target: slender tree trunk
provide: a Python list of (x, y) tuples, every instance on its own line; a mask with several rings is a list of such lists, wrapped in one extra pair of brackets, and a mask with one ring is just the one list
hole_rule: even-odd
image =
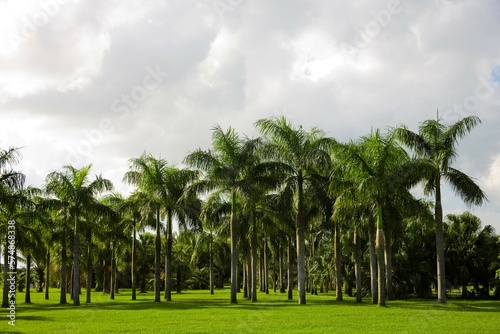
[(339, 225), (337, 221), (335, 221), (334, 245), (335, 268), (336, 288), (336, 301), (343, 301), (342, 288), (342, 283), (343, 279), (342, 274), (342, 263), (341, 256), (342, 258), (341, 249), (341, 245), (340, 236)]
[(377, 224), (376, 245), (377, 258), (378, 268), (378, 291), (379, 295), (378, 300), (378, 306), (386, 306), (386, 293), (385, 260), (384, 258), (385, 254), (385, 239), (383, 227), (382, 222), (382, 209), (380, 205), (378, 205), (378, 220)]
[(436, 243), (437, 265), (437, 273), (438, 303), (446, 303), (446, 292), (445, 269), (444, 246), (443, 225), (443, 214), (441, 198), (441, 191), (440, 178), (438, 177), (435, 184), (435, 212), (436, 234)]
[(47, 246), (46, 259), (46, 266), (45, 285), (45, 300), (49, 300), (49, 291), (50, 279), (49, 275), (50, 271), (50, 250)]
[[(273, 263), (272, 269), (273, 281), (273, 290), (275, 294), (277, 291), (277, 283), (276, 266), (276, 252), (275, 252), (272, 253)], [(276, 251), (276, 249), (274, 250)]]
[(68, 292), (70, 296), (70, 300), (74, 300), (73, 288), (74, 272), (74, 268), (72, 263), (71, 262), (69, 273), (70, 271), (70, 276), (68, 279), (67, 283), (66, 283), (68, 287)]
[(171, 266), (172, 255), (172, 211), (167, 209), (166, 214), (166, 244), (165, 267), (165, 293), (164, 298), (168, 301), (172, 301), (171, 294), (171, 287), (172, 265)]
[(35, 291), (38, 293), (43, 292), (44, 278), (44, 269), (37, 267), (35, 270), (36, 275), (37, 277)]
[(89, 237), (88, 241), (87, 258), (87, 270), (86, 291), (86, 303), (91, 303), (91, 299), (92, 279), (92, 272), (93, 274), (92, 265), (92, 256), (91, 258), (92, 253), (91, 246), (91, 241)]
[(3, 272), (3, 293), (2, 304), (2, 308), (5, 308), (9, 306), (9, 300), (8, 296), (9, 288), (8, 274), (9, 270), (8, 261), (8, 241), (6, 238), (6, 242), (3, 251), (3, 257), (4, 257), (3, 261), (4, 265)]
[(385, 234), (385, 238), (386, 244), (385, 251), (386, 273), (386, 281), (387, 299), (389, 300), (393, 299), (392, 282), (392, 239), (391, 232), (386, 230)]
[(468, 292), (467, 288), (468, 284), (468, 280), (466, 280), (465, 275), (462, 275), (462, 279), (461, 277), (462, 283), (462, 298), (467, 298)]
[(361, 240), (356, 230), (354, 232), (354, 252), (355, 266), (356, 288), (356, 302), (361, 304), (362, 300), (362, 272), (361, 274), (362, 267), (361, 244)]
[(252, 271), (251, 267), (252, 263), (251, 249), (249, 248), (248, 248), (246, 256), (246, 265), (247, 275), (246, 273), (247, 279), (246, 283), (247, 285), (247, 293), (246, 298), (250, 300), (251, 300), (252, 288)]
[(110, 282), (110, 299), (115, 299), (115, 277), (116, 273), (115, 262), (115, 246), (113, 242), (111, 242), (111, 250), (112, 254), (111, 261), (111, 268), (110, 273), (111, 271)]
[(214, 291), (213, 272), (213, 236), (211, 231), (210, 233), (210, 240), (209, 247), (210, 255), (209, 262), (210, 260), (209, 267), (209, 272), (210, 290), (210, 294), (213, 295), (214, 295)]
[(143, 269), (141, 272), (141, 278), (140, 293), (146, 293), (146, 273)]
[(114, 272), (114, 284), (115, 294), (118, 293), (119, 293), (119, 284), (118, 286), (119, 272), (117, 266), (116, 252), (115, 250), (115, 254), (113, 262), (115, 274)]
[(378, 273), (377, 266), (376, 243), (376, 232), (375, 220), (370, 217), (368, 221), (369, 233), (369, 245), (370, 267), (371, 293), (372, 301), (373, 304), (378, 304)]
[(283, 259), (283, 248), (281, 242), (279, 244), (278, 252), (279, 278), (280, 293), (284, 293), (286, 291), (285, 288), (284, 280), (283, 265), (284, 260)]
[(65, 304), (67, 303), (66, 292), (67, 277), (66, 272), (67, 261), (66, 246), (66, 239), (63, 235), (63, 237), (61, 240), (61, 269), (60, 298), (60, 304)]
[(136, 276), (137, 272), (136, 265), (137, 267), (136, 251), (137, 253), (136, 246), (136, 219), (134, 215), (133, 222), (133, 228), (132, 249), (132, 257), (131, 274), (132, 294), (131, 299), (136, 301), (137, 274)]
[[(257, 245), (256, 225), (255, 218), (255, 211), (252, 215), (252, 222), (251, 245), (251, 300), (253, 302), (257, 302)], [(262, 285), (262, 279), (261, 282)]]
[[(182, 289), (182, 277), (181, 268), (179, 267), (177, 267), (176, 280), (176, 291), (177, 293), (181, 293)], [(199, 285), (199, 289), (201, 289), (201, 282)]]
[(111, 264), (111, 256), (107, 255), (112, 253), (110, 243), (108, 242), (107, 246), (107, 250), (105, 258), (103, 262), (103, 293), (107, 294), (110, 293), (109, 287), (110, 287), (111, 274), (110, 270)]
[(231, 195), (232, 199), (231, 200), (230, 237), (231, 243), (231, 288), (230, 303), (237, 303), (237, 273), (238, 261), (237, 242), (238, 230), (237, 232), (236, 211), (236, 193), (233, 191)]
[(291, 236), (288, 236), (287, 258), (288, 262), (287, 275), (287, 282), (288, 300), (292, 300), (293, 298), (293, 283), (292, 274), (293, 270), (292, 265), (293, 267), (292, 253)]
[(302, 173), (300, 173), (297, 183), (298, 183), (298, 206), (296, 220), (297, 263), (298, 281), (298, 304), (306, 304), (306, 289), (305, 285), (306, 281), (305, 270), (305, 226), (304, 205), (303, 180)]
[(160, 273), (161, 251), (161, 247), (160, 224), (160, 211), (158, 207), (156, 210), (156, 221), (155, 252), (155, 263), (154, 294), (155, 294), (154, 298), (154, 302), (160, 302)]
[(26, 286), (25, 299), (25, 303), (31, 303), (31, 293), (30, 295), (31, 287), (31, 261), (31, 253), (28, 253), (26, 257), (26, 273), (25, 280)]
[(74, 256), (73, 267), (73, 279), (72, 288), (73, 302), (75, 306), (80, 306), (80, 272), (79, 268), (80, 246), (80, 234), (78, 228), (78, 213), (75, 213), (75, 223), (73, 252)]
[(312, 294), (314, 294), (315, 286), (315, 278), (314, 274), (311, 269), (312, 263), (313, 263), (314, 253), (314, 239), (312, 235), (311, 234), (311, 239), (309, 242), (310, 249), (309, 254), (309, 259), (306, 267), (308, 271), (307, 276), (308, 287), (308, 291)]
[(263, 259), (264, 271), (263, 269), (264, 292), (269, 295), (269, 283), (268, 264), (268, 256), (267, 252), (268, 248), (267, 241), (267, 237), (268, 236), (264, 235), (263, 254)]
[(242, 260), (242, 266), (243, 284), (243, 298), (248, 298), (248, 279), (249, 279), (247, 271), (248, 267), (247, 261), (246, 260), (247, 256), (245, 254), (245, 258), (243, 262)]

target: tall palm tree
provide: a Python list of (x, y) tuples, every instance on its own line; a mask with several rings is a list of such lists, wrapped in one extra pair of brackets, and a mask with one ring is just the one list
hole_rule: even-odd
[(449, 126), (442, 124), (439, 115), (436, 120), (426, 120), (420, 124), (418, 134), (402, 126), (394, 130), (400, 141), (416, 152), (418, 157), (427, 162), (426, 169), (422, 168), (420, 174), (424, 184), (424, 191), (427, 196), (433, 194), (435, 199), (434, 214), (436, 229), (436, 244), (438, 299), (438, 303), (446, 303), (445, 267), (443, 227), (443, 212), (441, 194), (441, 179), (447, 180), (455, 192), (468, 206), (481, 205), (487, 199), (485, 194), (470, 176), (450, 166), (458, 156), (457, 149), (458, 140), (463, 138), (476, 126), (482, 122), (475, 116), (466, 117)]
[(329, 164), (330, 158), (328, 151), (336, 142), (331, 138), (325, 137), (323, 132), (317, 128), (313, 128), (309, 131), (303, 130), (301, 126), (297, 127), (293, 126), (284, 116), (259, 120), (254, 124), (260, 132), (268, 141), (268, 149), (266, 153), (267, 157), (283, 164), (283, 168), (285, 172), (285, 181), (289, 186), (293, 188), (296, 195), (297, 207), (295, 223), (296, 224), (297, 260), (298, 282), (298, 304), (306, 304), (306, 292), (305, 237), (306, 223), (304, 201), (304, 183), (309, 181), (311, 175), (315, 173), (317, 169), (324, 169), (324, 166)]
[(233, 129), (229, 128), (225, 131), (217, 124), (212, 130), (212, 150), (206, 150), (198, 149), (191, 153), (185, 158), (185, 162), (189, 165), (202, 170), (206, 173), (205, 179), (197, 183), (196, 187), (199, 192), (207, 192), (215, 190), (221, 190), (229, 195), (231, 206), (230, 232), (231, 248), (231, 290), (230, 303), (237, 303), (237, 272), (238, 262), (237, 239), (238, 233), (237, 210), (237, 195), (242, 192), (247, 185), (246, 172), (256, 164), (257, 158), (255, 153), (257, 149), (259, 141), (257, 139), (249, 140), (242, 140), (237, 132)]
[(388, 217), (386, 212), (390, 207), (391, 201), (395, 198), (399, 198), (409, 202), (413, 200), (413, 196), (408, 192), (417, 180), (409, 173), (417, 168), (414, 162), (410, 160), (403, 148), (397, 144), (395, 137), (392, 133), (383, 136), (378, 129), (367, 136), (362, 137), (360, 141), (356, 143), (352, 142), (348, 144), (340, 146), (337, 155), (343, 159), (346, 165), (344, 170), (346, 178), (355, 184), (357, 195), (364, 203), (368, 202), (375, 206), (377, 227), (375, 247), (376, 247), (378, 280), (378, 305), (385, 306), (386, 296), (386, 283), (385, 250), (386, 245), (384, 229), (384, 217)]
[(121, 211), (125, 214), (126, 220), (129, 224), (128, 226), (132, 229), (131, 260), (132, 260), (131, 267), (131, 278), (132, 292), (131, 299), (136, 301), (137, 277), (137, 229), (145, 225), (149, 211), (146, 205), (148, 201), (147, 199), (147, 195), (139, 191), (134, 191), (124, 202), (121, 207)]
[[(181, 169), (168, 165), (165, 160), (161, 159), (157, 160), (150, 155), (144, 155), (137, 159), (131, 159), (131, 166), (133, 170), (128, 172), (125, 177), (128, 182), (139, 186), (139, 189), (147, 193), (147, 185), (142, 183), (149, 183), (148, 179), (154, 183), (154, 191), (153, 195), (165, 214), (166, 249), (165, 256), (165, 300), (171, 301), (172, 252), (173, 230), (172, 225), (174, 216), (182, 222), (189, 220), (193, 220), (195, 215), (191, 212), (194, 208), (193, 204), (194, 200), (192, 196), (185, 194), (188, 187), (198, 176), (198, 172), (186, 169)], [(151, 167), (155, 167), (154, 171)], [(153, 174), (149, 174), (152, 170)]]
[(87, 213), (91, 212), (97, 214), (106, 212), (107, 208), (98, 201), (96, 197), (103, 192), (112, 190), (113, 187), (112, 182), (97, 175), (94, 180), (90, 181), (90, 171), (92, 164), (79, 169), (72, 166), (64, 166), (62, 171), (54, 171), (47, 175), (46, 182), (46, 190), (67, 205), (67, 209), (74, 224), (73, 233), (73, 279), (72, 290), (74, 305), (79, 307), (80, 303), (80, 241), (81, 223)]
[(166, 193), (164, 177), (164, 170), (168, 167), (168, 163), (163, 159), (157, 159), (150, 154), (144, 153), (138, 158), (133, 158), (129, 160), (130, 171), (125, 174), (124, 179), (127, 183), (138, 187), (138, 190), (147, 195), (147, 201), (146, 205), (155, 212), (156, 221), (155, 228), (155, 264), (154, 275), (155, 279), (154, 284), (154, 302), (160, 302), (160, 279), (161, 249), (160, 216), (162, 203), (162, 199), (166, 197)]
[(202, 209), (200, 216), (202, 220), (202, 228), (198, 237), (195, 249), (192, 255), (192, 261), (199, 257), (200, 249), (208, 237), (209, 259), (209, 276), (210, 294), (214, 295), (214, 239), (217, 235), (222, 224), (221, 221), (226, 217), (230, 215), (230, 206), (228, 202), (222, 199), (220, 192), (216, 192), (212, 194), (203, 202)]
[[(17, 191), (23, 188), (25, 179), (25, 175), (20, 172), (13, 170), (13, 166), (17, 164), (21, 158), (21, 155), (18, 148), (10, 148), (6, 150), (0, 148), (0, 212), (7, 218), (4, 222), (2, 219), (0, 226), (5, 227), (3, 235), (5, 235), (5, 245), (4, 250), (8, 250), (7, 227), (8, 221), (12, 218), (8, 216), (9, 207), (13, 208), (18, 205), (19, 201)], [(8, 307), (8, 276), (7, 251), (4, 251), (4, 275), (3, 279), (4, 285), (3, 292), (2, 307)]]
[(187, 194), (188, 186), (198, 178), (198, 172), (186, 169), (180, 169), (170, 166), (164, 170), (164, 185), (166, 192), (162, 202), (165, 210), (166, 239), (165, 272), (165, 294), (164, 298), (168, 301), (171, 301), (172, 256), (173, 230), (173, 218), (176, 217), (181, 224), (185, 224), (188, 219), (192, 222), (197, 221), (196, 205), (195, 193)]

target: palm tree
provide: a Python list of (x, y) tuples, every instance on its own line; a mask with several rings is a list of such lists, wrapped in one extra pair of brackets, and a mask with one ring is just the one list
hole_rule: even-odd
[(212, 194), (203, 202), (202, 209), (200, 216), (202, 220), (202, 228), (196, 240), (196, 246), (192, 255), (192, 261), (199, 257), (200, 251), (208, 237), (209, 259), (209, 276), (210, 294), (214, 295), (214, 237), (216, 237), (219, 231), (223, 219), (230, 214), (230, 206), (228, 202), (223, 200), (219, 191)]
[(460, 279), (462, 286), (462, 297), (465, 298), (469, 295), (467, 289), (469, 282), (473, 281), (475, 286), (475, 293), (480, 291), (478, 287), (481, 281), (483, 285), (483, 292), (484, 296), (489, 296), (489, 281), (493, 276), (493, 264), (498, 257), (500, 250), (500, 241), (496, 235), (491, 225), (488, 225), (481, 229), (481, 220), (476, 216), (466, 211), (461, 214), (450, 214), (446, 216), (448, 222), (444, 224), (444, 234), (446, 242), (446, 251), (447, 261), (450, 265), (452, 275)]
[(174, 216), (178, 218), (182, 223), (188, 220), (193, 220), (195, 215), (192, 214), (194, 197), (184, 194), (188, 187), (199, 175), (196, 171), (185, 169), (179, 169), (173, 166), (169, 166), (163, 158), (158, 160), (151, 156), (143, 154), (140, 158), (130, 160), (132, 171), (127, 172), (125, 179), (130, 183), (139, 186), (140, 190), (151, 193), (159, 207), (164, 211), (166, 220), (165, 225), (166, 238), (165, 273), (165, 299), (171, 302), (172, 239), (173, 241), (172, 226)]
[(125, 174), (124, 179), (127, 183), (137, 186), (138, 190), (147, 195), (147, 201), (146, 205), (155, 212), (156, 221), (155, 228), (155, 266), (154, 275), (155, 279), (154, 284), (154, 302), (160, 302), (160, 280), (161, 248), (160, 219), (160, 212), (162, 203), (162, 199), (166, 197), (166, 190), (164, 186), (164, 171), (168, 166), (167, 162), (163, 159), (156, 159), (150, 154), (143, 153), (139, 158), (133, 158), (129, 160), (130, 170)]
[(81, 223), (87, 213), (92, 213), (97, 214), (106, 212), (107, 208), (96, 199), (97, 195), (103, 192), (112, 190), (113, 187), (112, 182), (97, 175), (93, 181), (89, 181), (91, 164), (80, 169), (70, 166), (64, 166), (62, 171), (54, 171), (47, 175), (46, 182), (46, 190), (67, 205), (67, 209), (74, 224), (73, 233), (74, 240), (73, 243), (73, 279), (72, 290), (74, 305), (79, 307), (80, 303), (80, 241)]
[(185, 162), (189, 165), (202, 170), (206, 173), (205, 179), (199, 182), (195, 186), (199, 192), (207, 192), (215, 190), (221, 190), (229, 195), (231, 206), (230, 232), (231, 248), (231, 295), (230, 299), (231, 303), (237, 303), (237, 274), (238, 260), (237, 241), (238, 233), (237, 210), (237, 194), (242, 193), (248, 184), (246, 178), (248, 170), (256, 165), (257, 158), (255, 153), (259, 142), (257, 139), (249, 140), (242, 140), (234, 129), (230, 128), (224, 132), (221, 127), (217, 125), (212, 130), (212, 142), (213, 150), (206, 150), (198, 149), (191, 153), (185, 158)]
[(17, 191), (23, 188), (25, 179), (25, 175), (12, 169), (13, 166), (18, 163), (21, 157), (19, 150), (19, 148), (10, 148), (7, 150), (0, 148), (0, 213), (8, 219), (2, 220), (0, 226), (5, 227), (5, 235), (4, 258), (4, 275), (3, 279), (4, 285), (3, 292), (2, 307), (8, 307), (8, 266), (7, 262), (8, 237), (7, 239), (8, 231), (7, 225), (10, 218), (8, 212), (15, 207), (19, 204), (19, 200)]
[(424, 185), (424, 191), (426, 195), (433, 194), (435, 199), (434, 214), (436, 229), (436, 244), (438, 299), (438, 303), (446, 303), (445, 267), (443, 225), (443, 212), (441, 194), (441, 179), (447, 180), (455, 192), (468, 206), (481, 205), (487, 199), (485, 194), (472, 178), (451, 166), (457, 156), (457, 148), (458, 140), (463, 138), (477, 125), (481, 123), (480, 119), (475, 116), (466, 117), (449, 126), (442, 124), (439, 117), (435, 120), (426, 120), (420, 124), (418, 133), (413, 132), (402, 126), (394, 130), (399, 140), (415, 152), (419, 158), (423, 159), (428, 164), (420, 171)]
[(173, 217), (176, 216), (181, 224), (188, 220), (195, 221), (197, 214), (193, 214), (193, 210), (196, 211), (196, 198), (191, 194), (186, 193), (189, 185), (198, 178), (198, 172), (186, 169), (180, 169), (173, 167), (164, 168), (164, 187), (166, 191), (165, 195), (162, 200), (165, 212), (166, 220), (166, 242), (165, 271), (165, 294), (164, 298), (168, 301), (171, 301), (171, 287), (172, 265), (173, 221)]
[(346, 178), (355, 184), (357, 196), (363, 202), (368, 202), (375, 206), (377, 226), (375, 247), (378, 267), (378, 305), (385, 306), (386, 294), (386, 283), (385, 250), (386, 245), (384, 229), (384, 219), (389, 215), (384, 212), (391, 207), (391, 203), (395, 197), (410, 203), (414, 199), (408, 190), (416, 181), (410, 172), (418, 167), (410, 160), (406, 152), (396, 143), (395, 136), (391, 133), (384, 136), (377, 130), (362, 138), (358, 143), (351, 143), (340, 146), (336, 156), (342, 157), (346, 165), (345, 172)]
[(132, 259), (131, 268), (132, 300), (136, 300), (137, 278), (137, 231), (139, 226), (143, 226), (147, 221), (148, 211), (144, 204), (147, 203), (147, 195), (139, 191), (134, 191), (124, 202), (121, 207), (121, 211), (125, 214), (126, 220), (129, 224), (129, 227), (132, 228), (131, 261)]
[(306, 223), (304, 201), (304, 183), (309, 181), (311, 175), (328, 165), (330, 161), (328, 150), (334, 145), (335, 141), (331, 138), (325, 137), (323, 132), (317, 128), (313, 128), (308, 132), (299, 127), (294, 127), (284, 116), (258, 120), (255, 124), (256, 128), (268, 139), (268, 149), (266, 153), (267, 157), (281, 163), (285, 174), (285, 183), (295, 191), (297, 203), (297, 208), (295, 221), (296, 225), (297, 259), (298, 283), (298, 304), (306, 304), (305, 294), (306, 292), (305, 261), (305, 237)]

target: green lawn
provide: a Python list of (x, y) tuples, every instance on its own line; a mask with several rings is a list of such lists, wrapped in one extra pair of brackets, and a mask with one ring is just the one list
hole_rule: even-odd
[[(21, 302), (16, 306), (16, 327), (8, 325), (7, 310), (2, 309), (0, 333), (177, 333), (238, 333), (377, 333), (500, 333), (500, 301), (467, 301), (453, 300), (445, 305), (438, 305), (435, 301), (425, 300), (389, 301), (387, 307), (383, 308), (372, 305), (368, 299), (362, 304), (356, 304), (353, 299), (348, 298), (343, 302), (336, 302), (332, 296), (315, 296), (307, 295), (307, 305), (297, 305), (295, 301), (286, 301), (286, 294), (259, 294), (259, 303), (250, 303), (239, 294), (239, 305), (229, 305), (229, 290), (218, 290), (213, 297), (206, 291), (190, 291), (172, 295), (173, 302), (153, 303), (152, 293), (138, 295), (138, 301), (130, 301), (130, 290), (122, 290), (112, 302), (108, 296), (101, 293), (92, 293), (93, 303), (75, 307), (70, 304), (62, 306), (58, 304), (58, 290), (52, 289), (50, 301), (45, 301), (42, 293), (32, 293), (32, 304), (28, 305)], [(24, 294), (18, 292), (18, 301), (24, 301)], [(84, 294), (80, 300), (85, 301)]]

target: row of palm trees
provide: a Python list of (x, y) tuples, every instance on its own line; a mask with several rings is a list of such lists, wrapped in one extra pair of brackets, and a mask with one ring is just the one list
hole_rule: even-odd
[[(445, 250), (441, 196), (441, 183), (445, 179), (467, 205), (481, 205), (487, 197), (473, 179), (451, 166), (457, 156), (457, 142), (481, 122), (478, 117), (469, 116), (447, 127), (440, 119), (423, 121), (416, 133), (402, 126), (383, 132), (377, 129), (355, 141), (341, 144), (316, 127), (307, 131), (283, 117), (261, 119), (254, 124), (262, 136), (254, 139), (242, 136), (231, 127), (225, 130), (218, 126), (213, 127), (211, 149), (195, 149), (184, 160), (185, 168), (176, 167), (147, 153), (129, 160), (129, 169), (123, 180), (137, 189), (126, 198), (113, 192), (113, 184), (100, 176), (90, 177), (91, 165), (78, 169), (72, 166), (66, 166), (47, 175), (44, 189), (24, 188), (24, 175), (11, 170), (20, 158), (18, 148), (0, 152), (0, 187), (1, 223), (4, 230), (8, 220), (18, 220), (20, 249), (29, 265), (30, 256), (44, 245), (56, 244), (61, 255), (61, 302), (66, 302), (66, 272), (68, 247), (72, 245), (71, 297), (75, 305), (80, 305), (80, 260), (86, 258), (86, 301), (90, 303), (93, 278), (93, 256), (97, 242), (111, 255), (105, 265), (110, 277), (103, 276), (112, 297), (116, 289), (116, 269), (120, 248), (130, 248), (132, 299), (136, 299), (137, 271), (137, 232), (147, 226), (154, 232), (154, 302), (161, 302), (161, 264), (164, 263), (164, 299), (171, 301), (174, 235), (173, 224), (176, 220), (183, 229), (194, 229), (201, 236), (205, 230), (210, 239), (210, 287), (213, 294), (213, 235), (227, 224), (230, 262), (231, 303), (236, 303), (242, 277), (246, 296), (257, 302), (257, 277), (267, 290), (268, 244), (279, 258), (280, 270), (279, 281), (287, 277), (288, 298), (292, 298), (295, 272), (299, 304), (306, 304), (306, 291), (314, 291), (314, 286), (321, 277), (312, 270), (315, 253), (322, 249), (318, 244), (328, 231), (333, 234), (336, 298), (342, 300), (343, 273), (342, 254), (342, 232), (348, 230), (354, 233), (356, 297), (361, 302), (362, 251), (361, 236), (367, 234), (370, 272), (370, 292), (374, 303), (385, 306), (387, 296), (392, 296), (392, 244), (403, 223), (408, 220), (434, 222), (437, 268), (436, 281), (439, 303), (446, 303)], [(421, 185), (426, 198), (415, 198), (411, 189)], [(46, 247), (44, 262), (49, 269), (51, 247)], [(281, 273), (281, 264), (287, 262), (287, 274)], [(47, 269), (46, 293), (48, 298), (49, 273)], [(4, 303), (8, 302), (4, 285)]]

